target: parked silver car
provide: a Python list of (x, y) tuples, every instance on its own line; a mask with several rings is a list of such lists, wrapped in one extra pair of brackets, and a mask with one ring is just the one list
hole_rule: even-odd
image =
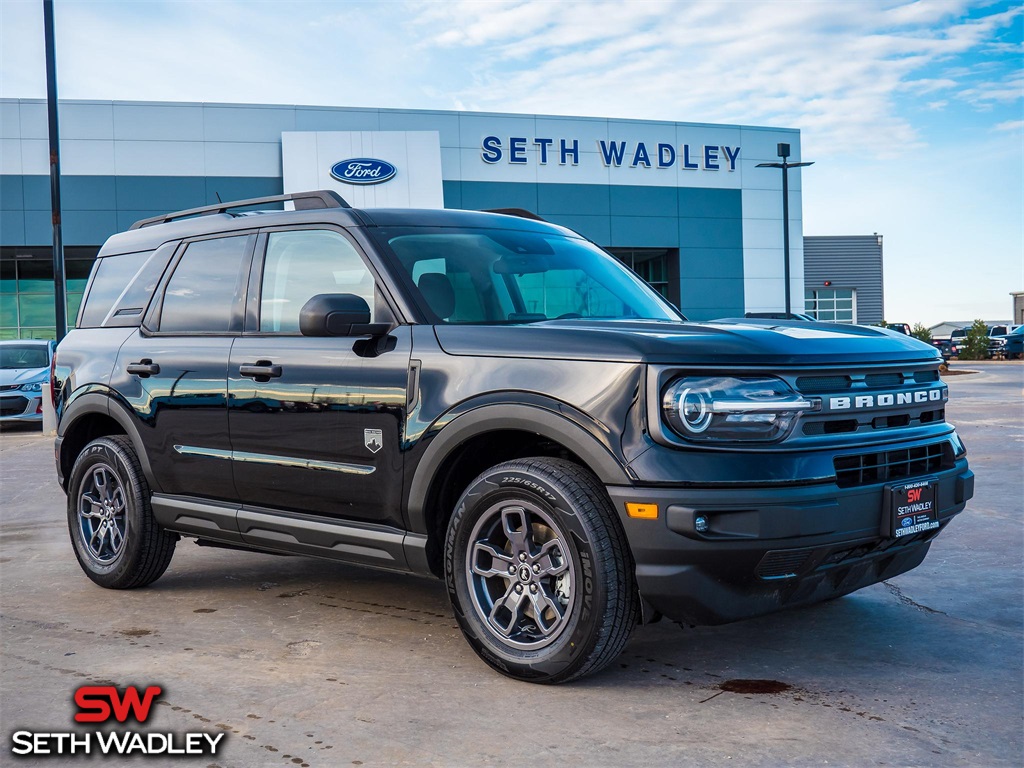
[(55, 345), (54, 341), (16, 340), (0, 341), (0, 422), (42, 422), (42, 398), (47, 390), (50, 378), (50, 365)]

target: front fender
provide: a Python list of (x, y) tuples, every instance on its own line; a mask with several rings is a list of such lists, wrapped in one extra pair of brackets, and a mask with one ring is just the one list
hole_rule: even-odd
[(488, 432), (502, 430), (518, 430), (535, 433), (564, 447), (579, 457), (602, 482), (608, 485), (630, 485), (632, 481), (624, 464), (611, 450), (610, 442), (602, 441), (591, 430), (599, 431), (601, 426), (586, 423), (577, 410), (556, 401), (530, 404), (490, 403), (469, 405), (453, 418), (444, 418), (444, 425), (429, 442), (415, 469), (408, 496), (408, 518), (410, 532), (428, 534), (426, 519), (426, 497), (435, 477), (447, 458), (469, 439)]

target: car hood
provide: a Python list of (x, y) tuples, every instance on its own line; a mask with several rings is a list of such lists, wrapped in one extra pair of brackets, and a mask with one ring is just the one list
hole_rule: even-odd
[(704, 323), (648, 320), (602, 320), (578, 319), (549, 321), (518, 325), (435, 325), (436, 336), (444, 351), (453, 355), (648, 362), (653, 363), (719, 365), (806, 365), (857, 363), (940, 362), (937, 349), (911, 337), (881, 328), (795, 321), (722, 320)]
[(24, 369), (0, 369), (0, 386), (4, 386), (16, 384), (20, 385), (26, 383), (35, 381), (42, 377), (46, 376), (49, 372), (49, 368), (28, 368)]

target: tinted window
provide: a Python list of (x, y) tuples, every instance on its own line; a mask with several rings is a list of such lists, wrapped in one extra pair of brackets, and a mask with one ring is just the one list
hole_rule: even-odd
[(231, 325), (238, 296), (241, 266), (247, 251), (248, 235), (192, 242), (188, 245), (165, 289), (159, 326), (160, 332), (227, 332), (232, 330)]
[(374, 312), (374, 278), (353, 245), (343, 236), (335, 232), (324, 230), (302, 230), (293, 232), (277, 232), (269, 234), (261, 292), (260, 315), (260, 331), (265, 332), (299, 333), (299, 311), (309, 299), (318, 294), (355, 294), (365, 299), (371, 310), (371, 323)]
[(95, 262), (91, 284), (78, 325), (84, 328), (99, 327), (117, 299), (154, 252), (146, 251), (102, 257)]
[(663, 302), (662, 298), (613, 257), (584, 240), (553, 234), (502, 230), (439, 228), (433, 231), (380, 229), (416, 291), (421, 305), (433, 322), (464, 323), (521, 323), (563, 318), (636, 318), (678, 320), (680, 316)]
[(49, 349), (47, 344), (20, 344), (16, 345), (0, 345), (0, 369), (30, 369), (45, 368), (49, 366)]

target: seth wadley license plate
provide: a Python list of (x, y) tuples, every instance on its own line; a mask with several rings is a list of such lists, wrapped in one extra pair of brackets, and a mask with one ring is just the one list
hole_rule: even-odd
[(892, 486), (890, 492), (890, 501), (892, 512), (892, 536), (898, 538), (938, 528), (940, 523), (936, 518), (935, 492), (936, 480), (930, 478), (910, 483)]

